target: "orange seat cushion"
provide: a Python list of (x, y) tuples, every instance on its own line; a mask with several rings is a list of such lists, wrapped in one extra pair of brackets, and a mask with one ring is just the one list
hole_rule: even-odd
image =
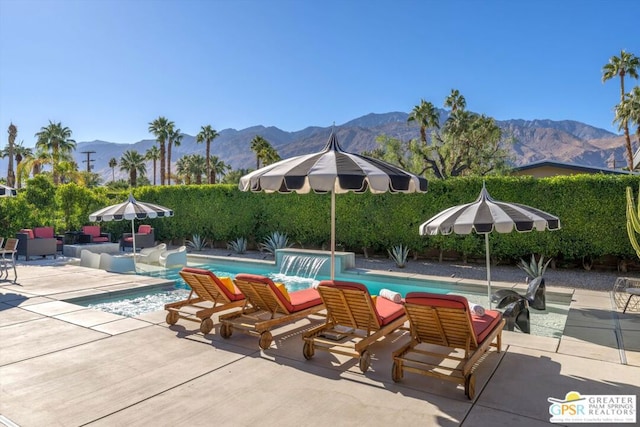
[(457, 295), (451, 295), (437, 294), (422, 292), (411, 292), (406, 295), (406, 303), (421, 305), (438, 307), (457, 308), (465, 311), (471, 322), (476, 339), (479, 345), (490, 333), (493, 329), (502, 319), (502, 313), (495, 310), (485, 310), (485, 315), (481, 316), (471, 315), (468, 301), (465, 297)]
[(150, 234), (152, 229), (151, 225), (144, 225), (144, 224), (139, 226), (138, 231), (139, 234)]
[(33, 229), (33, 233), (35, 238), (54, 238), (54, 232), (53, 227), (35, 227), (37, 228)]
[(20, 232), (28, 235), (28, 239), (33, 239), (34, 237), (34, 233), (32, 229), (21, 229)]

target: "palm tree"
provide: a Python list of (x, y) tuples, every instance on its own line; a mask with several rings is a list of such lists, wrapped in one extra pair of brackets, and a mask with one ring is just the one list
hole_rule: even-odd
[(416, 122), (420, 127), (421, 142), (425, 145), (427, 144), (426, 130), (429, 128), (439, 128), (439, 115), (437, 109), (431, 102), (427, 102), (421, 99), (421, 103), (415, 106), (409, 116), (406, 122)]
[(120, 160), (120, 170), (129, 173), (129, 183), (131, 187), (135, 187), (137, 184), (137, 179), (138, 173), (142, 175), (146, 174), (146, 167), (143, 156), (135, 150), (127, 150), (122, 156)]
[(251, 149), (256, 155), (256, 169), (260, 169), (260, 162), (263, 153), (268, 143), (262, 136), (255, 136), (251, 142)]
[(172, 150), (172, 146), (179, 146), (183, 138), (180, 129), (173, 129), (173, 126), (168, 134), (167, 143), (168, 141), (167, 156), (167, 184), (171, 186), (171, 164)]
[(158, 142), (160, 154), (159, 158), (160, 162), (160, 177), (161, 185), (165, 185), (165, 155), (166, 147), (165, 145), (168, 139), (169, 134), (173, 131), (174, 123), (161, 115), (159, 118), (149, 123), (148, 131), (153, 134)]
[(65, 157), (69, 156), (76, 147), (76, 142), (71, 137), (72, 131), (67, 127), (63, 127), (60, 122), (56, 123), (49, 121), (49, 125), (41, 128), (39, 132), (34, 135), (38, 138), (35, 147), (51, 153), (53, 172), (53, 180), (54, 184), (59, 184), (58, 169), (58, 165)]
[[(635, 86), (632, 91), (626, 94), (624, 101), (615, 106), (615, 114), (614, 123), (618, 123), (618, 130), (623, 130), (625, 126), (629, 127), (629, 125), (636, 127), (636, 135), (639, 143), (640, 141), (640, 86)], [(640, 160), (635, 157), (640, 154), (640, 147), (634, 155), (633, 163), (635, 167)]]
[(211, 175), (209, 180), (211, 184), (216, 184), (216, 177), (220, 177), (221, 180), (227, 171), (231, 169), (231, 167), (223, 161), (216, 156), (211, 156), (210, 160), (211, 168), (211, 172), (210, 170)]
[(194, 154), (189, 156), (188, 167), (189, 176), (195, 179), (195, 184), (202, 184), (202, 180), (203, 174), (206, 178), (206, 160), (203, 155)]
[(17, 136), (17, 127), (12, 123), (10, 123), (8, 130), (9, 135), (8, 140), (8, 145), (7, 149), (8, 159), (7, 184), (10, 188), (15, 186), (14, 162), (14, 148), (15, 140)]
[[(613, 56), (609, 59), (609, 63), (604, 65), (602, 71), (602, 79), (603, 83), (615, 77), (620, 77), (620, 104), (624, 103), (625, 99), (624, 80), (627, 75), (633, 78), (638, 78), (638, 68), (640, 68), (640, 59), (632, 54), (622, 50), (619, 57)], [(624, 131), (628, 166), (631, 174), (633, 170), (633, 153), (628, 126), (628, 121), (624, 120), (621, 124)]]
[(32, 149), (28, 147), (25, 147), (22, 145), (23, 141), (21, 143), (17, 144), (14, 148), (16, 164), (16, 171), (18, 175), (16, 180), (17, 188), (21, 188), (21, 184), (22, 180), (20, 178), (20, 167), (23, 160), (24, 159), (33, 155)]
[(466, 106), (466, 100), (463, 95), (461, 95), (459, 91), (453, 88), (450, 94), (445, 100), (444, 106), (450, 108), (453, 113), (459, 109), (465, 110)]
[(206, 152), (205, 156), (206, 160), (206, 169), (207, 183), (211, 184), (215, 183), (215, 173), (213, 176), (213, 181), (212, 183), (211, 165), (210, 161), (211, 157), (210, 152), (210, 147), (211, 143), (215, 138), (219, 136), (216, 130), (211, 127), (211, 125), (201, 126), (201, 131), (197, 134), (196, 138), (196, 142), (199, 143), (206, 142)]
[(116, 158), (111, 158), (108, 163), (108, 165), (112, 170), (112, 182), (116, 181), (115, 180), (115, 168), (118, 164), (118, 162)]
[(185, 155), (176, 161), (176, 174), (178, 179), (188, 185), (191, 183), (191, 178), (189, 174), (189, 155)]
[(152, 161), (153, 169), (153, 185), (155, 186), (156, 185), (156, 181), (157, 161), (159, 160), (160, 156), (160, 152), (157, 146), (153, 144), (145, 153), (145, 160), (149, 160)]

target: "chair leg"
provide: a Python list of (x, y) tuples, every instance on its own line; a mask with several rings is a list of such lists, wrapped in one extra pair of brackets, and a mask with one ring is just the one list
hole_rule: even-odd
[(627, 300), (625, 305), (623, 309), (623, 313), (626, 313), (626, 311), (631, 300), (635, 295), (630, 295)]

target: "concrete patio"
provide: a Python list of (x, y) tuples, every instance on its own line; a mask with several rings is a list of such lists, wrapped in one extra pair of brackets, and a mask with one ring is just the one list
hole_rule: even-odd
[(170, 327), (165, 323), (165, 311), (149, 313), (136, 318), (127, 318), (62, 302), (73, 297), (119, 289), (163, 283), (163, 279), (117, 274), (70, 265), (18, 265), (18, 284), (0, 281), (0, 425), (14, 426), (215, 425), (341, 425), (540, 426), (549, 424), (549, 396), (562, 400), (570, 390), (585, 395), (639, 395), (640, 386), (640, 314), (613, 310), (612, 293), (575, 289), (562, 339), (530, 336), (517, 332), (503, 332), (503, 353), (492, 352), (477, 370), (477, 397), (473, 402), (466, 399), (461, 386), (407, 373), (399, 384), (391, 380), (391, 352), (407, 341), (407, 332), (398, 332), (371, 346), (373, 358), (370, 370), (361, 374), (356, 360), (318, 351), (313, 359), (306, 362), (302, 353), (302, 332), (323, 320), (313, 316), (273, 331), (274, 341), (270, 349), (260, 352), (257, 338), (237, 333), (229, 339), (221, 339), (217, 327), (208, 335), (199, 334), (197, 323), (181, 321)]

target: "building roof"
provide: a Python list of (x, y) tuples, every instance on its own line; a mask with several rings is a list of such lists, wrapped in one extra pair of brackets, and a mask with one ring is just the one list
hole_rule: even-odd
[(593, 174), (597, 173), (610, 174), (628, 174), (629, 172), (624, 170), (618, 169), (604, 168), (582, 165), (572, 163), (546, 160), (543, 160), (519, 166), (513, 168), (514, 171), (524, 171), (537, 168), (546, 167), (552, 167), (572, 170), (573, 171), (588, 173)]

